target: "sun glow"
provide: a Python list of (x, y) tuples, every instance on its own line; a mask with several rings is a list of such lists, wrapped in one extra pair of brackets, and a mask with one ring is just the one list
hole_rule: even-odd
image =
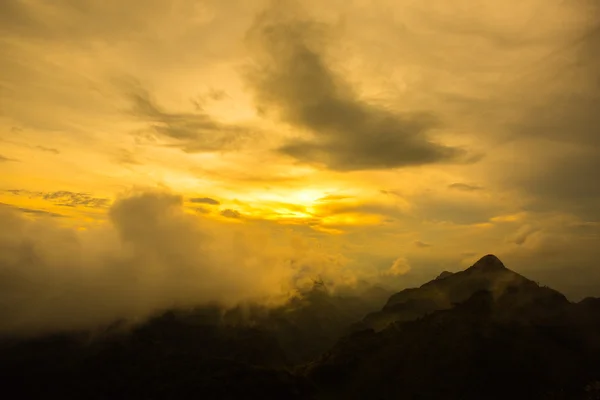
[(258, 203), (264, 202), (267, 203), (272, 203), (287, 204), (305, 207), (310, 207), (316, 203), (320, 199), (328, 195), (331, 191), (327, 190), (313, 189), (304, 189), (300, 190), (296, 190), (272, 192), (271, 191), (251, 193), (242, 200)]

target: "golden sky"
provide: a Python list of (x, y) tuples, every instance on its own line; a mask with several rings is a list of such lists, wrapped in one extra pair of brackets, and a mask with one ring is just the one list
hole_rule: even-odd
[[(599, 294), (600, 187), (600, 112), (600, 26), (598, 2), (590, 0), (463, 0), (451, 1), (378, 0), (278, 1), (256, 0), (107, 0), (3, 0), (0, 9), (0, 204), (31, 223), (80, 232), (122, 227), (112, 212), (120, 203), (168, 192), (186, 218), (213, 232), (245, 232), (249, 236), (289, 234), (338, 258), (357, 276), (378, 276), (396, 284), (465, 267), (485, 253), (495, 253), (510, 267), (575, 296)], [(14, 236), (5, 223), (3, 238)]]

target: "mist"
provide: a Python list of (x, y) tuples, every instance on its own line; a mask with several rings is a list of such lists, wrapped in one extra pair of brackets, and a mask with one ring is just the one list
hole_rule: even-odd
[(52, 217), (30, 219), (15, 209), (0, 206), (0, 297), (0, 334), (40, 334), (54, 331), (88, 329), (105, 326), (117, 320), (142, 321), (155, 312), (174, 307), (191, 307), (210, 303), (225, 307), (232, 307), (249, 302), (270, 306), (283, 304), (293, 294), (311, 285), (316, 276), (328, 282), (330, 288), (352, 286), (357, 277), (346, 268), (346, 259), (289, 233), (242, 224), (217, 222), (186, 212), (182, 197), (171, 193), (150, 191), (133, 193), (116, 200), (109, 210), (109, 222), (83, 230), (61, 227)]

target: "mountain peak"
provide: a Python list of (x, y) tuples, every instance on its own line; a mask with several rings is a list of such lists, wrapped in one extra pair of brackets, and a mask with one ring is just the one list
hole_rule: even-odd
[(475, 263), (471, 268), (484, 269), (504, 269), (506, 268), (499, 258), (492, 254), (489, 254), (484, 256)]
[(438, 280), (446, 278), (452, 275), (453, 275), (453, 273), (448, 271), (444, 271), (438, 275), (435, 279), (436, 280)]

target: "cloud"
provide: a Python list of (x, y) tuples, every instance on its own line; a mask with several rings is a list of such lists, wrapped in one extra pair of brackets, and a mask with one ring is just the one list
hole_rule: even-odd
[(191, 198), (188, 200), (192, 203), (204, 204), (213, 205), (220, 205), (220, 202), (217, 200), (211, 198), (205, 197), (201, 197), (203, 198)]
[(560, 211), (572, 213), (590, 221), (596, 221), (600, 219), (600, 211), (597, 206), (600, 202), (600, 182), (595, 177), (600, 168), (600, 161), (597, 148), (579, 148), (571, 151), (563, 145), (563, 151), (553, 149), (548, 151), (545, 156), (539, 158), (535, 164), (536, 167), (515, 176), (505, 178), (512, 179), (512, 184), (527, 191), (530, 197), (527, 208), (536, 212)]
[(530, 236), (541, 230), (540, 229), (529, 224), (527, 224), (520, 227), (518, 231), (509, 239), (509, 242), (513, 243), (520, 246), (524, 244)]
[(18, 161), (18, 160), (6, 157), (2, 155), (0, 155), (0, 163), (3, 162), (5, 162)]
[(44, 193), (40, 196), (45, 200), (48, 200), (56, 203), (61, 206), (76, 207), (80, 206), (94, 208), (103, 208), (109, 205), (110, 200), (105, 198), (96, 198), (87, 193), (77, 193), (66, 191), (53, 192)]
[(26, 196), (30, 198), (40, 198), (51, 202), (60, 206), (76, 207), (103, 208), (107, 207), (110, 203), (110, 200), (106, 198), (102, 198), (94, 197), (88, 193), (81, 193), (66, 191), (44, 192), (38, 192), (16, 189), (11, 189), (3, 191), (18, 196)]
[(411, 267), (405, 257), (399, 257), (393, 262), (392, 266), (383, 273), (385, 275), (394, 276), (398, 276), (407, 274), (411, 269)]
[(362, 201), (355, 200), (351, 202), (338, 201), (320, 202), (313, 205), (314, 213), (321, 216), (332, 216), (348, 214), (366, 215), (371, 215), (394, 218), (403, 218), (407, 216), (407, 212), (396, 205), (383, 204), (372, 201)]
[[(19, 141), (11, 140), (0, 137), (0, 142), (3, 142), (23, 147), (25, 147), (45, 152), (51, 153), (56, 155), (61, 153), (58, 149), (53, 148), (40, 145), (33, 145)], [(12, 127), (10, 130), (13, 136), (18, 136), (24, 129), (17, 127)], [(0, 156), (0, 163), (4, 157)]]
[(224, 151), (237, 149), (244, 144), (249, 137), (250, 133), (247, 128), (220, 123), (207, 114), (200, 112), (170, 112), (163, 109), (154, 101), (148, 91), (139, 84), (134, 82), (125, 84), (128, 97), (132, 104), (131, 113), (140, 120), (148, 123), (150, 130), (161, 137), (176, 140), (169, 145), (177, 147), (188, 153)]
[(183, 212), (183, 197), (163, 192), (136, 192), (127, 197), (119, 198), (109, 210), (110, 223), (83, 231), (59, 227), (51, 219), (27, 220), (9, 207), (0, 207), (0, 319), (0, 333), (46, 332), (61, 329), (84, 329), (108, 324), (117, 319), (142, 319), (156, 311), (175, 306), (187, 307), (212, 302), (230, 307), (249, 300), (271, 305), (286, 300), (292, 291), (312, 284), (312, 279), (319, 276), (333, 285), (346, 285), (353, 280), (353, 272), (347, 269), (347, 260), (336, 252), (290, 233), (238, 224), (223, 224)]
[(476, 185), (472, 185), (464, 183), (453, 183), (448, 186), (450, 189), (454, 189), (456, 190), (469, 192), (474, 191), (478, 191), (483, 190), (483, 187)]
[(278, 150), (302, 162), (323, 164), (332, 169), (342, 171), (392, 168), (457, 161), (467, 154), (464, 150), (435, 143), (426, 136), (438, 123), (435, 117), (427, 113), (399, 113), (364, 101), (349, 84), (329, 67), (324, 55), (325, 49), (324, 38), (327, 34), (326, 27), (299, 15), (287, 2), (273, 2), (274, 6), (258, 17), (248, 34), (249, 42), (255, 51), (255, 62), (246, 75), (249, 86), (253, 89), (259, 110), (274, 110), (283, 121), (310, 133), (310, 139), (298, 138), (290, 140)]
[(3, 203), (0, 203), (1, 208), (2, 207), (9, 207), (24, 213), (28, 214), (32, 214), (51, 217), (65, 217), (64, 215), (57, 213), (46, 211), (44, 210), (34, 209), (19, 207)]
[[(522, 150), (520, 158), (514, 162), (514, 167), (503, 170), (503, 184), (507, 187), (520, 190), (529, 200), (526, 209), (538, 212), (564, 212), (571, 213), (589, 221), (600, 220), (600, 212), (597, 206), (600, 202), (600, 183), (596, 176), (600, 166), (598, 154), (600, 147), (600, 136), (597, 128), (600, 124), (600, 92), (598, 88), (598, 73), (600, 65), (600, 24), (596, 21), (576, 25), (569, 34), (570, 40), (551, 51), (526, 75), (519, 79), (522, 89), (512, 95), (525, 98), (510, 108), (518, 110), (518, 116), (510, 126), (511, 138)], [(600, 11), (596, 4), (594, 12)]]
[(506, 214), (507, 205), (497, 200), (495, 201), (488, 198), (479, 198), (471, 199), (459, 197), (446, 197), (436, 194), (431, 193), (418, 195), (411, 199), (414, 210), (414, 215), (425, 221), (429, 221), (451, 223), (461, 225), (468, 225), (489, 222), (494, 216)]
[(415, 240), (414, 245), (420, 248), (427, 248), (432, 246), (431, 244), (424, 242), (420, 241), (416, 241)]
[(119, 164), (124, 165), (134, 166), (135, 165), (142, 165), (142, 163), (135, 157), (134, 153), (126, 149), (120, 149), (117, 153), (113, 158), (114, 161)]
[(60, 151), (58, 149), (46, 147), (45, 146), (37, 145), (39, 146), (35, 146), (35, 148), (41, 151), (51, 153), (56, 155), (60, 154)]
[(240, 212), (236, 210), (230, 209), (225, 209), (221, 211), (220, 214), (221, 215), (227, 218), (236, 219), (240, 219), (242, 216)]
[[(101, 3), (91, 0), (82, 0), (75, 2), (68, 0), (58, 0), (48, 3), (35, 1), (31, 2), (24, 2), (13, 0), (3, 1), (3, 11), (0, 17), (0, 32), (22, 37), (46, 41), (56, 40), (68, 43), (96, 40), (115, 43), (116, 41), (129, 39), (146, 27), (146, 19), (164, 14), (175, 10), (156, 1), (144, 2), (144, 9), (140, 10), (140, 3), (136, 1), (118, 7), (109, 3)], [(184, 11), (177, 8), (178, 13)]]

